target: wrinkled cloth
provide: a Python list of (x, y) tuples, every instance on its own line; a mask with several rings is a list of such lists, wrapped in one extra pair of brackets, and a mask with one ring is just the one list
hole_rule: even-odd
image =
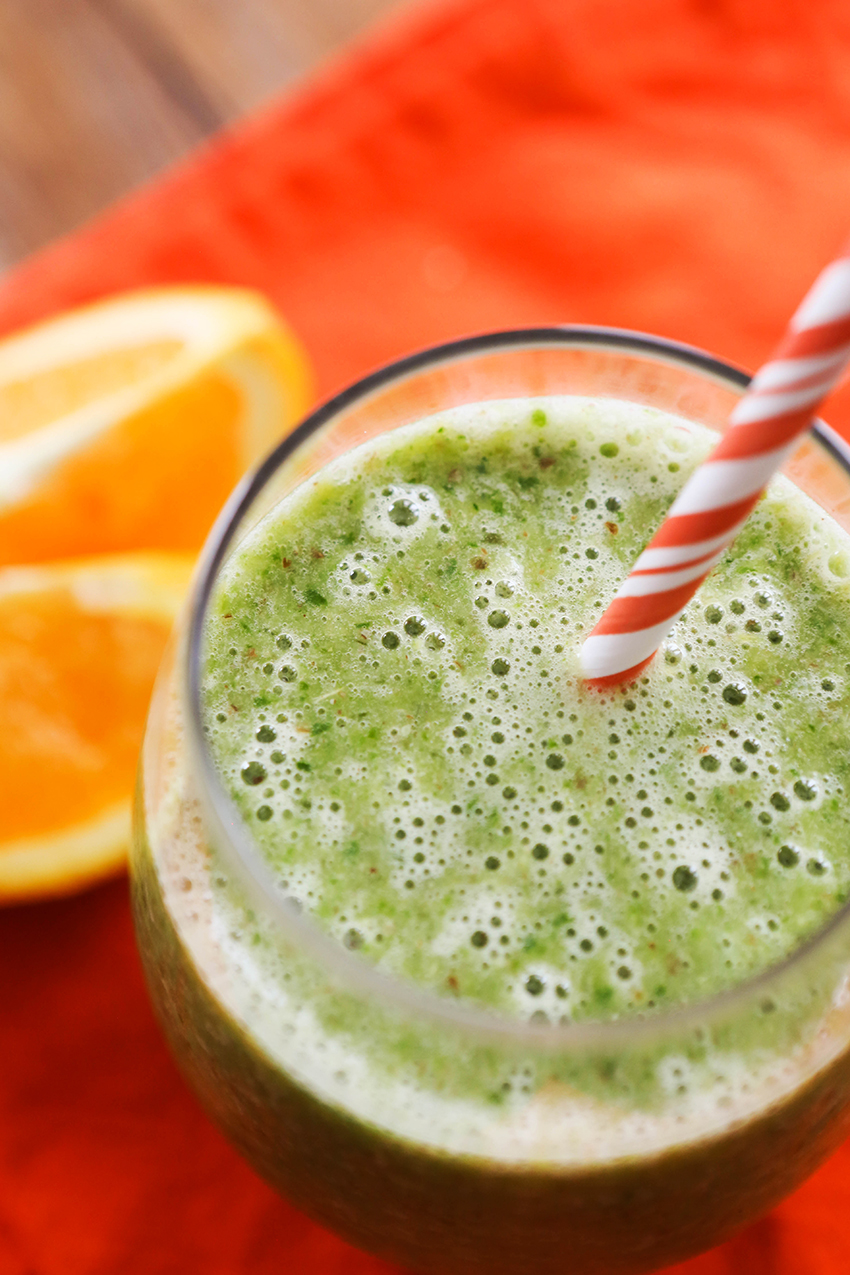
[[(752, 370), (767, 355), (816, 272), (841, 247), (850, 226), (850, 7), (838, 0), (454, 0), (403, 11), (296, 90), (0, 281), (0, 330), (9, 331), (52, 312), (117, 290), (156, 283), (213, 281), (257, 287), (274, 299), (308, 347), (323, 397), (383, 362), (428, 343), (495, 328), (578, 321), (643, 329), (701, 346)], [(149, 1008), (133, 943), (125, 882), (118, 881), (75, 899), (0, 912), (0, 1272), (4, 1275), (278, 1275), (386, 1275), (392, 1268), (347, 1246), (301, 1216), (260, 1182), (206, 1121), (169, 1058)], [(850, 1147), (845, 1147), (787, 1202), (722, 1248), (675, 1268), (677, 1275), (837, 1275), (850, 1269)], [(826, 419), (850, 436), (850, 391), (835, 396)]]

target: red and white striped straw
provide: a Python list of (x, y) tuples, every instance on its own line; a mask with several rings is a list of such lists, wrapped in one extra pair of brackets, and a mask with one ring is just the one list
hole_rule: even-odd
[(772, 359), (760, 369), (731, 415), (729, 426), (721, 441), (688, 480), (659, 529), (582, 646), (582, 667), (588, 683), (600, 688), (631, 680), (647, 665), (697, 589), (726, 550), (758, 500), (769, 479), (787, 459), (821, 403), (838, 381), (850, 357), (850, 246), (821, 273), (793, 317)]

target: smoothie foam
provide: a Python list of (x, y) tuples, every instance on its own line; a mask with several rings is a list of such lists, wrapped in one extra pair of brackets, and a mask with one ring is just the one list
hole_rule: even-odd
[(690, 605), (660, 655), (636, 684), (604, 694), (584, 688), (577, 663), (580, 643), (714, 436), (656, 411), (604, 400), (554, 399), (476, 404), (409, 426), (342, 458), (273, 511), (226, 566), (209, 619), (205, 709), (211, 746), (228, 785), (285, 889), (346, 945), (387, 970), (432, 990), (536, 1021), (571, 1021), (666, 1008), (729, 988), (786, 956), (844, 902), (850, 885), (846, 802), (850, 651), (850, 548), (835, 524), (785, 480), (776, 480), (736, 543)]
[[(209, 610), (203, 710), (210, 743), (222, 775), (283, 888), (359, 958), (438, 994), (519, 1021), (573, 1022), (652, 1013), (726, 989), (788, 954), (842, 904), (850, 877), (844, 845), (850, 615), (849, 543), (834, 521), (780, 478), (677, 626), (672, 639), (636, 685), (603, 695), (584, 689), (577, 666), (580, 642), (714, 436), (682, 420), (616, 401), (561, 398), (474, 404), (401, 429), (342, 458), (291, 494), (243, 541), (223, 571)], [(244, 900), (229, 870), (205, 846), (203, 819), (185, 769), (179, 702), (172, 703), (172, 751), (156, 765), (169, 796), (149, 819), (148, 834), (171, 923), (211, 993), (267, 1059), (306, 1093), (392, 1139), (500, 1164), (587, 1166), (689, 1145), (775, 1106), (831, 1061), (842, 1037), (829, 1018), (844, 1013), (828, 971), (813, 1000), (807, 984), (776, 1005), (764, 1001), (744, 1031), (663, 1039), (619, 1056), (477, 1046), (401, 1020), (328, 985)]]

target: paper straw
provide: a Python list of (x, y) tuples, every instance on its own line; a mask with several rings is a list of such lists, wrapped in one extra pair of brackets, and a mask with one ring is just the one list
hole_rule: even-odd
[(772, 359), (760, 369), (730, 416), (729, 426), (721, 441), (686, 483), (654, 537), (583, 644), (581, 659), (586, 681), (600, 688), (631, 680), (647, 665), (708, 573), (720, 559), (763, 492), (765, 485), (793, 450), (823, 400), (834, 387), (850, 358), (850, 243), (841, 256), (824, 269), (794, 315)]

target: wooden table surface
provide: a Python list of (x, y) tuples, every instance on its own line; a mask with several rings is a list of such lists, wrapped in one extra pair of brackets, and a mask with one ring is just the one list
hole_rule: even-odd
[(0, 0), (0, 272), (50, 239), (70, 229), (189, 150), (208, 134), (259, 104), (304, 73), (376, 17), (406, 0)]

